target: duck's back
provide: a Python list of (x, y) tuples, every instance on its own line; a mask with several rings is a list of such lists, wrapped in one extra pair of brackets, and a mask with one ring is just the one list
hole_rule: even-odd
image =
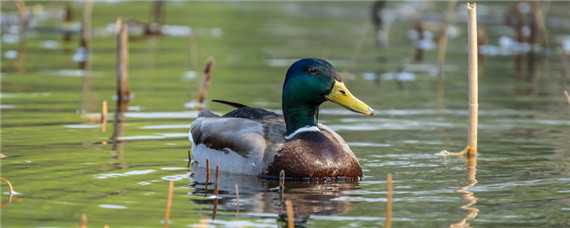
[(193, 121), (189, 134), (192, 145), (192, 159), (195, 167), (206, 167), (206, 161), (211, 162), (210, 167), (214, 168), (219, 161), (222, 171), (248, 175), (262, 175), (278, 150), (284, 142), (285, 126), (282, 116), (262, 109), (243, 106), (236, 109), (222, 116), (218, 116), (206, 110), (202, 111), (197, 119)]

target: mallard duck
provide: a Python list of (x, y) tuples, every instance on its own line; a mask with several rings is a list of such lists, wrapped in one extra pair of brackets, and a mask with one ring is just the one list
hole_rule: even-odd
[(356, 157), (342, 137), (330, 128), (318, 123), (319, 105), (328, 100), (355, 112), (369, 116), (373, 115), (373, 109), (353, 95), (346, 87), (340, 75), (330, 63), (321, 59), (307, 58), (296, 61), (289, 67), (284, 82), (282, 96), (282, 115), (266, 110), (228, 101), (216, 100), (212, 101), (232, 106), (234, 110), (222, 116), (217, 115), (208, 110), (202, 110), (192, 124), (189, 133), (189, 139), (192, 145), (191, 159), (194, 167), (206, 167), (206, 159), (211, 163), (210, 167), (220, 164), (222, 171), (227, 172), (264, 177), (277, 177), (283, 169), (288, 178), (320, 178), (324, 177), (347, 178), (358, 178), (362, 176), (362, 170)]

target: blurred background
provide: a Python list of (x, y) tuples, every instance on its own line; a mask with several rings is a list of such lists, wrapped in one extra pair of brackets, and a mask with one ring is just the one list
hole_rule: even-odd
[[(478, 1), (479, 87), (479, 159), (475, 164), (462, 158), (437, 156), (441, 150), (457, 151), (464, 147), (467, 130), (467, 11), (465, 2), (387, 1), (328, 2), (314, 1), (289, 2), (225, 1), (96, 1), (1, 1), (1, 125), (2, 227), (74, 227), (87, 223), (92, 226), (129, 227), (174, 226), (267, 227), (286, 226), (286, 214), (280, 197), (291, 199), (294, 205), (296, 226), (370, 227), (382, 225), (400, 227), (520, 227), (563, 227), (569, 225), (570, 147), (570, 99), (568, 95), (570, 76), (570, 3), (561, 1)], [(378, 111), (374, 118), (363, 118), (331, 103), (320, 107), (321, 120), (344, 137), (360, 160), (365, 176), (359, 183), (291, 183), (282, 196), (272, 189), (279, 184), (269, 180), (223, 174), (220, 197), (198, 182), (202, 174), (187, 169), (189, 144), (186, 131), (202, 106), (223, 114), (229, 107), (207, 102), (211, 99), (225, 99), (280, 112), (282, 84), (288, 65), (305, 56), (328, 59), (342, 74), (352, 92)], [(119, 33), (122, 23), (128, 32), (127, 80), (117, 75)], [(165, 215), (169, 181), (175, 182), (169, 216)], [(393, 201), (388, 199), (386, 179), (389, 172), (394, 177)], [(236, 183), (239, 187), (240, 200), (236, 199)], [(387, 203), (393, 205), (388, 216)]]

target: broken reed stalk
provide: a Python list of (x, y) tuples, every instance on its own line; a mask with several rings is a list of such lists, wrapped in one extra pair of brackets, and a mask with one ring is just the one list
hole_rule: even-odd
[[(16, 193), (12, 184), (9, 180), (3, 177), (0, 177), (0, 180), (8, 185), (9, 193), (9, 195), (8, 204), (12, 203), (12, 201)], [(5, 204), (1, 203), (0, 206), (0, 208), (2, 208), (6, 206)], [(2, 155), (1, 153), (0, 155)]]
[(213, 202), (214, 206), (213, 205), (212, 219), (215, 219), (219, 202), (219, 198), (220, 176), (221, 175), (220, 170), (220, 166), (219, 161), (218, 161), (215, 172), (216, 178), (214, 193), (215, 197)]
[(210, 182), (210, 162), (207, 158), (206, 161), (206, 184), (205, 182), (206, 189), (209, 184)]
[(90, 52), (91, 30), (92, 6), (92, 0), (86, 0), (82, 3), (84, 4), (83, 13), (83, 17), (81, 26), (80, 37), (80, 51), (84, 55), (82, 59), (80, 59), (79, 64), (79, 68), (83, 70), (90, 69)]
[(281, 170), (279, 176), (279, 187), (280, 197), (280, 201), (284, 200), (283, 199), (284, 192), (285, 186), (285, 171), (283, 170)]
[(163, 18), (162, 14), (163, 10), (163, 6), (165, 2), (162, 0), (154, 0), (152, 3), (150, 18), (150, 20), (145, 31), (146, 35), (161, 35), (161, 25), (163, 22)]
[(71, 30), (73, 17), (73, 13), (70, 2), (67, 2), (65, 6), (63, 20), (63, 41), (67, 43), (68, 42), (71, 40), (72, 33)]
[(415, 25), (414, 29), (415, 29), (418, 36), (417, 39), (418, 42), (415, 44), (416, 48), (415, 46), (414, 62), (419, 63), (423, 61), (423, 49), (418, 45), (419, 41), (423, 40), (424, 38), (424, 26), (422, 22), (418, 20)]
[(237, 213), (239, 213), (240, 205), (239, 189), (239, 188), (238, 184), (235, 184), (235, 189), (236, 199), (236, 203)]
[[(515, 37), (517, 42), (519, 43), (523, 43), (525, 41), (523, 33), (524, 25), (524, 18), (523, 14), (520, 9), (521, 2), (517, 2), (513, 7), (513, 13), (515, 17), (515, 23), (512, 25), (515, 33)], [(522, 70), (523, 66), (522, 62), (523, 60), (523, 55), (519, 53), (515, 53), (517, 54), (513, 55), (514, 61), (515, 72), (517, 79), (522, 80), (523, 78)]]
[(393, 184), (392, 175), (390, 174), (388, 174), (386, 183), (387, 187), (387, 200), (385, 216), (385, 220), (384, 227), (387, 228), (391, 228), (392, 226), (392, 215), (393, 195)]
[(209, 222), (207, 218), (201, 218), (198, 225), (197, 224), (197, 228), (208, 228), (209, 226), (208, 227), (208, 222)]
[(294, 228), (294, 217), (293, 204), (291, 200), (287, 200), (285, 201), (287, 216), (287, 224), (288, 228)]
[(437, 56), (438, 66), (438, 76), (442, 78), (443, 72), (443, 66), (445, 62), (446, 57), (448, 38), (448, 34), (447, 36), (449, 24), (453, 16), (454, 10), (456, 4), (456, 0), (449, 0), (448, 3), (448, 7), (446, 16), (443, 23), (441, 34), (438, 45), (438, 52)]
[(438, 44), (438, 51), (437, 55), (438, 67), (437, 93), (437, 105), (439, 110), (443, 109), (444, 88), (443, 77), (443, 65), (444, 67), (446, 57), (448, 40), (448, 34), (447, 36), (449, 24), (452, 19), (456, 2), (455, 0), (448, 0), (448, 6), (447, 13), (443, 23), (441, 34)]
[(170, 215), (172, 204), (173, 199), (174, 181), (169, 181), (168, 190), (167, 200), (166, 202), (164, 214), (163, 223), (163, 227), (169, 227), (170, 221)]
[(206, 64), (204, 71), (204, 78), (200, 87), (199, 90), (196, 100), (197, 101), (197, 105), (196, 107), (198, 111), (201, 111), (204, 107), (204, 105), (205, 99), (207, 95), (210, 82), (212, 75), (212, 70), (214, 62), (214, 61), (213, 57), (209, 57)]
[(3, 177), (0, 177), (0, 181), (1, 180), (8, 185), (9, 192), (10, 196), (14, 195), (16, 193), (12, 184), (9, 180)]
[(221, 173), (220, 167), (220, 163), (219, 160), (216, 166), (215, 173), (216, 179), (214, 193), (216, 197), (217, 198), (219, 194), (220, 183)]
[(88, 226), (88, 219), (86, 214), (84, 213), (82, 213), (80, 219), (80, 228), (87, 228)]
[(24, 73), (25, 69), (24, 64), (25, 66), (27, 51), (27, 46), (26, 42), (27, 38), (27, 33), (29, 22), (29, 12), (23, 0), (17, 0), (15, 2), (19, 15), (19, 44), (18, 48), (17, 57), (16, 68), (18, 73)]
[[(124, 120), (124, 116), (123, 113), (127, 111), (128, 103), (130, 99), (130, 93), (128, 89), (128, 28), (127, 24), (124, 24), (121, 18), (118, 18), (116, 22), (116, 27), (117, 35), (116, 39), (117, 47), (116, 59), (117, 63), (116, 67), (117, 79), (117, 92), (116, 96), (117, 98), (115, 114), (114, 126), (114, 130), (112, 138), (114, 142), (116, 142), (122, 134), (122, 124)], [(115, 150), (117, 143), (114, 143), (114, 147), (113, 150)]]
[(549, 47), (548, 34), (544, 21), (544, 16), (541, 9), (539, 1), (532, 1), (530, 2), (531, 6), (531, 10), (532, 14), (533, 22), (532, 26), (539, 31), (536, 31), (540, 33), (541, 43), (545, 45), (545, 47)]
[(102, 108), (101, 112), (100, 121), (101, 132), (106, 132), (107, 127), (108, 115), (108, 104), (106, 100), (105, 99), (102, 103)]

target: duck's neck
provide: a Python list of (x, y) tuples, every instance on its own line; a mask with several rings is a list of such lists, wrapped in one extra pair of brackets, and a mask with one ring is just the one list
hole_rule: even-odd
[(289, 136), (290, 135), (299, 129), (304, 127), (308, 127), (317, 126), (318, 116), (318, 106), (310, 105), (301, 105), (290, 107), (284, 104), (283, 111), (287, 130), (286, 134)]

